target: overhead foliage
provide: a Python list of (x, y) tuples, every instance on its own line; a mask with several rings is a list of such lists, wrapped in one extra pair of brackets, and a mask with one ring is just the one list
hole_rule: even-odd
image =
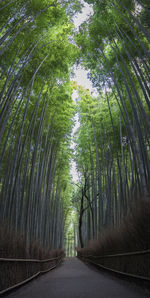
[(68, 182), (71, 178), (69, 173), (71, 154), (70, 147), (70, 136), (73, 123), (72, 119), (75, 111), (72, 95), (73, 87), (69, 79), (70, 69), (78, 55), (78, 48), (69, 41), (69, 36), (73, 33), (74, 26), (70, 19), (74, 13), (80, 9), (80, 4), (78, 0), (72, 1), (71, 8), (69, 0), (62, 4), (55, 0), (29, 1), (0, 1), (0, 11), (1, 15), (0, 22), (0, 53), (1, 57), (0, 68), (0, 103), (1, 107), (0, 134), (1, 139), (0, 148), (0, 167), (1, 171), (0, 182), (0, 221), (8, 223), (8, 230), (13, 226), (16, 232), (25, 233), (27, 249), (31, 240), (39, 239), (42, 245), (55, 248), (63, 247), (64, 237), (64, 209), (69, 199)]
[[(29, 0), (0, 1), (0, 79), (0, 182), (0, 221), (8, 223), (8, 231), (12, 225), (17, 232), (25, 233), (27, 250), (31, 239), (39, 239), (42, 245), (57, 248), (64, 246), (64, 225), (66, 230), (67, 214), (71, 214), (71, 205), (73, 201), (79, 213), (79, 236), (82, 247), (90, 238), (97, 237), (98, 232), (105, 226), (118, 225), (122, 217), (126, 215), (130, 204), (134, 197), (142, 195), (146, 198), (149, 191), (150, 172), (149, 153), (150, 110), (149, 69), (149, 42), (150, 38), (148, 17), (149, 11), (148, 1), (142, 0), (123, 0), (104, 1), (90, 0), (85, 2), (93, 5), (93, 15), (79, 27), (79, 31), (74, 30), (73, 19), (74, 14), (81, 11), (83, 5), (83, 1)], [(76, 133), (76, 153), (75, 158), (81, 179), (79, 189), (74, 191), (72, 202), (69, 201), (74, 188), (70, 184), (71, 179), (69, 170), (72, 153), (70, 146), (73, 117), (78, 109), (81, 126)], [(74, 82), (70, 82), (70, 75), (73, 65), (80, 62), (89, 72), (89, 77), (100, 94), (96, 98)], [(72, 100), (73, 89), (78, 89), (79, 99), (77, 109)]]
[(81, 184), (86, 186), (86, 192), (84, 192), (84, 201), (82, 195), (77, 194), (80, 200), (80, 206), (83, 205), (80, 212), (86, 209), (83, 216), (82, 233), (85, 245), (90, 238), (97, 237), (97, 233), (105, 226), (111, 226), (118, 225), (122, 217), (126, 215), (131, 204), (136, 196), (147, 196), (149, 191), (150, 171), (149, 154), (150, 108), (149, 94), (150, 96), (149, 81), (149, 45), (150, 35), (148, 21), (145, 16), (143, 23), (143, 16), (148, 15), (148, 3), (145, 1), (129, 1), (115, 0), (113, 1), (85, 1), (90, 4), (93, 4), (94, 12), (89, 21), (82, 24), (76, 35), (76, 42), (80, 49), (81, 53), (81, 63), (89, 71), (89, 78), (93, 81), (93, 86), (97, 88), (99, 95), (95, 98), (86, 90), (79, 88), (79, 94), (80, 100), (78, 101), (81, 126), (76, 135), (76, 160), (78, 169), (82, 174)]

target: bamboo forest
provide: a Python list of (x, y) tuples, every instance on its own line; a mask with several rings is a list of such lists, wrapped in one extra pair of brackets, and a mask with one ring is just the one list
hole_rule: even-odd
[[(147, 0), (17, 0), (0, 0), (0, 258), (44, 259), (61, 255), (71, 257), (90, 251), (98, 255), (112, 253), (146, 250), (150, 249), (150, 139), (150, 82), (149, 78), (150, 40), (150, 4)], [(79, 68), (83, 69), (92, 88), (85, 86), (76, 79), (76, 72)], [(81, 15), (86, 6), (90, 11), (77, 27), (74, 20)]]

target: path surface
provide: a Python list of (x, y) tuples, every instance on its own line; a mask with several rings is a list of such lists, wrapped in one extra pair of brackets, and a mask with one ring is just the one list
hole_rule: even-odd
[(67, 258), (62, 265), (50, 272), (38, 278), (8, 295), (6, 297), (27, 298), (143, 298), (150, 297), (146, 291), (132, 283), (112, 277), (110, 274), (104, 273), (99, 271), (92, 266), (86, 265), (76, 258)]

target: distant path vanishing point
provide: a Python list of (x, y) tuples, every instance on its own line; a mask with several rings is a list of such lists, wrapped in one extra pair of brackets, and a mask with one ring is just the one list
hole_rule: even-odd
[(145, 290), (140, 287), (136, 286), (134, 283), (119, 279), (104, 272), (99, 271), (92, 266), (82, 263), (79, 259), (75, 258), (66, 258), (62, 265), (50, 272), (36, 279), (6, 296), (4, 297), (25, 298), (143, 298), (150, 297), (150, 292), (148, 295), (148, 290)]

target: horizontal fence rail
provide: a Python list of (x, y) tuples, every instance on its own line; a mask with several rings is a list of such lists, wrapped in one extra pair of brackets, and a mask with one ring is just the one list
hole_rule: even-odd
[(1, 266), (0, 275), (0, 295), (5, 294), (11, 290), (12, 290), (28, 282), (36, 277), (53, 269), (60, 264), (64, 256), (65, 255), (61, 255), (59, 256), (54, 258), (42, 260), (34, 259), (20, 259), (4, 258), (0, 258), (0, 268)]
[[(116, 254), (99, 256), (95, 255), (91, 255), (85, 254), (84, 257), (90, 258), (88, 257), (97, 258), (105, 258), (120, 257), (128, 256), (137, 255), (150, 254), (150, 250), (145, 250), (143, 251), (130, 252), (124, 253), (120, 253)], [(82, 256), (84, 255), (82, 254), (81, 254)], [(80, 256), (80, 253), (79, 254)]]
[(126, 276), (135, 278), (141, 280), (150, 281), (150, 250), (143, 250), (145, 251), (141, 251), (122, 253), (109, 255), (99, 256), (88, 254), (86, 254), (78, 252), (78, 257), (103, 269), (105, 269), (118, 274)]
[(59, 257), (48, 259), (43, 260), (33, 259), (19, 259), (5, 258), (0, 258), (0, 263), (1, 261), (4, 262), (32, 262), (37, 263), (50, 262), (56, 260), (60, 258), (60, 256), (57, 256)]

